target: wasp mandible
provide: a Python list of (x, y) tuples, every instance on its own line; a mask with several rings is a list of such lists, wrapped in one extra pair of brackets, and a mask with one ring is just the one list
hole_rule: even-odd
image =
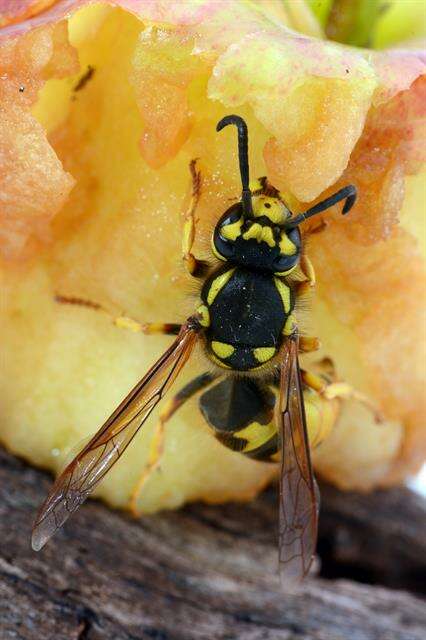
[[(293, 215), (281, 194), (265, 177), (249, 183), (248, 133), (245, 121), (240, 116), (228, 115), (217, 124), (217, 131), (234, 124), (238, 132), (238, 154), (242, 188), (241, 198), (221, 216), (214, 229), (211, 246), (217, 264), (209, 267), (191, 253), (195, 237), (195, 214), (201, 190), (201, 177), (194, 160), (190, 165), (192, 180), (192, 200), (184, 219), (183, 259), (189, 273), (201, 283), (199, 306), (184, 324), (141, 325), (122, 317), (116, 324), (132, 323), (146, 333), (159, 332), (178, 335), (173, 343), (123, 401), (101, 428), (59, 476), (37, 516), (32, 535), (32, 547), (38, 551), (56, 531), (82, 503), (117, 461), (176, 379), (190, 356), (197, 341), (201, 342), (212, 367), (187, 385), (175, 396), (160, 422), (160, 428), (164, 431), (164, 423), (183, 402), (200, 392), (199, 408), (215, 435), (225, 446), (257, 460), (280, 462), (280, 495), (279, 554), (284, 577), (289, 580), (301, 578), (308, 573), (315, 552), (318, 518), (318, 493), (311, 465), (303, 390), (310, 388), (320, 392), (326, 388), (329, 398), (333, 397), (333, 383), (326, 384), (321, 377), (300, 370), (298, 352), (316, 349), (318, 340), (300, 335), (294, 311), (297, 298), (315, 283), (313, 266), (304, 252), (300, 224), (344, 199), (343, 214), (348, 213), (356, 199), (355, 186), (348, 186), (299, 215)], [(162, 447), (159, 443), (150, 463), (151, 469), (157, 466)], [(64, 298), (60, 301), (95, 306), (81, 300)], [(334, 396), (351, 393), (340, 385)], [(304, 281), (293, 277), (296, 269), (303, 273)]]

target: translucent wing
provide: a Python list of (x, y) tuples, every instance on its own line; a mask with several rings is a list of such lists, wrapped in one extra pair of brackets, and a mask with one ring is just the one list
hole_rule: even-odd
[(75, 458), (68, 465), (56, 481), (50, 493), (40, 509), (33, 528), (32, 537), (32, 546), (34, 550), (40, 550), (56, 531), (83, 502), (120, 457), (155, 407), (173, 383), (189, 356), (196, 341), (199, 328), (198, 322), (191, 317), (182, 327), (175, 341), (122, 402), (101, 428)]
[(299, 581), (309, 572), (314, 556), (316, 546), (318, 518), (318, 489), (313, 475), (310, 457), (301, 379), (298, 361), (298, 336), (292, 336), (286, 341), (284, 358), (281, 369), (280, 399), (281, 453), (280, 499), (279, 548), (280, 565), (282, 580), (286, 587)]

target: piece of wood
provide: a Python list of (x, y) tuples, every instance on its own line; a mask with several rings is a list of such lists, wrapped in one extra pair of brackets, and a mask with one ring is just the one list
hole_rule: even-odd
[(426, 595), (426, 501), (424, 497), (414, 493), (406, 488), (396, 488), (392, 490), (381, 490), (365, 495), (352, 492), (342, 492), (331, 486), (323, 486), (320, 537), (318, 548), (322, 561), (322, 575), (332, 579), (349, 575), (354, 579), (368, 583), (385, 585), (389, 587), (406, 589)]
[[(87, 503), (41, 553), (32, 552), (29, 545), (31, 521), (51, 482), (49, 476), (0, 451), (0, 640), (232, 640), (424, 640), (426, 627), (426, 608), (423, 601), (408, 593), (341, 580), (308, 579), (300, 592), (286, 595), (281, 592), (276, 575), (276, 507), (272, 489), (251, 504), (218, 506), (192, 505), (180, 511), (134, 520), (95, 502)], [(331, 523), (333, 509), (354, 537), (356, 527), (351, 526), (349, 506), (342, 509), (336, 494), (323, 509), (326, 522)], [(366, 522), (367, 531), (373, 531), (374, 513), (369, 513), (367, 497), (358, 497), (355, 521)], [(386, 492), (395, 496), (401, 514), (380, 510), (380, 530), (388, 528), (388, 518), (402, 522), (408, 497), (399, 505), (398, 493)], [(404, 527), (390, 539), (402, 537), (396, 555), (401, 562), (412, 557), (412, 551), (404, 551)], [(410, 532), (407, 542), (414, 545)]]

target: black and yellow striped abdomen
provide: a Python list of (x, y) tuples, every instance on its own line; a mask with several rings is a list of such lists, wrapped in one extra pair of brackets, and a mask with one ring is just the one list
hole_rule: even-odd
[[(228, 448), (258, 461), (276, 462), (280, 451), (279, 424), (279, 417), (277, 413), (277, 405), (279, 390), (279, 374), (267, 382), (258, 378), (248, 377), (224, 376), (221, 381), (214, 384), (199, 397), (200, 410), (209, 426), (213, 429), (215, 437)], [(337, 399), (328, 399), (323, 395), (304, 385), (303, 391), (310, 446), (315, 448), (330, 435), (339, 413), (340, 404)], [(322, 375), (323, 380), (327, 384), (328, 376)], [(302, 378), (306, 372), (302, 372)]]
[(221, 381), (202, 394), (199, 400), (200, 409), (209, 426), (214, 430), (215, 437), (227, 447), (254, 459), (264, 461), (273, 461), (278, 450), (278, 437), (274, 409), (276, 400), (274, 391), (267, 385), (262, 384), (253, 379), (227, 376)]
[(201, 309), (204, 319), (208, 354), (214, 362), (225, 368), (241, 371), (246, 371), (258, 368), (274, 357), (281, 345), (283, 334), (288, 332), (294, 300), (290, 287), (273, 274), (261, 273), (244, 268), (227, 266), (214, 274), (206, 282), (202, 291), (203, 305)]

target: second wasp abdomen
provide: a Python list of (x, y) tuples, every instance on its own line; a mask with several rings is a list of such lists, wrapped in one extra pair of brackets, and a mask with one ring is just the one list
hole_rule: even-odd
[(216, 273), (207, 280), (202, 291), (206, 320), (206, 334), (208, 354), (214, 362), (225, 368), (241, 371), (246, 371), (259, 368), (274, 357), (281, 344), (283, 333), (294, 306), (294, 302), (291, 290), (284, 282), (271, 274), (265, 274), (243, 268), (227, 266)]

